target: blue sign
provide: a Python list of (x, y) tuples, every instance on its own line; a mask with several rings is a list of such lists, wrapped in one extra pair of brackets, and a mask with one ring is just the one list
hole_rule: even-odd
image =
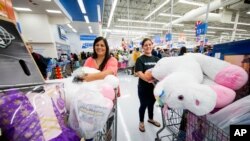
[(95, 40), (97, 36), (95, 35), (80, 35), (80, 40)]
[(208, 25), (207, 23), (203, 23), (198, 25), (197, 24), (196, 32), (196, 36), (203, 35), (207, 33), (207, 29)]
[(154, 40), (155, 43), (157, 44), (161, 43), (161, 40), (160, 35), (155, 35)]
[(168, 33), (167, 35), (166, 33), (165, 40), (167, 41), (171, 41), (172, 39), (172, 34)]
[(87, 42), (86, 42), (82, 44), (82, 48), (84, 49), (88, 48), (93, 47), (93, 43)]

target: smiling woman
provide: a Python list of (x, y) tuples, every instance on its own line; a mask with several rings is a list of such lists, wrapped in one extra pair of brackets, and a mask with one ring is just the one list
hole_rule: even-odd
[(97, 37), (94, 42), (93, 48), (94, 50), (93, 56), (88, 58), (85, 63), (84, 66), (94, 68), (99, 70), (102, 72), (92, 74), (88, 74), (84, 76), (83, 75), (83, 80), (88, 82), (89, 81), (103, 79), (108, 75), (116, 75), (117, 73), (118, 68), (118, 64), (117, 60), (113, 57), (111, 57), (109, 51), (109, 47), (106, 39), (102, 37)]

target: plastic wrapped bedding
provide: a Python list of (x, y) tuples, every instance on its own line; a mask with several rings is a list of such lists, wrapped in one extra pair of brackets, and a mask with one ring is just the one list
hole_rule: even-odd
[(250, 125), (250, 96), (247, 96), (229, 105), (217, 112), (213, 114), (207, 116), (207, 119), (212, 122), (216, 125), (221, 128), (229, 134), (229, 129), (230, 125), (242, 125), (240, 124)]
[(43, 85), (44, 90), (37, 92), (33, 88), (25, 89), (14, 89), (0, 92), (0, 128), (2, 129), (3, 135), (6, 139), (6, 141), (32, 141), (30, 140), (42, 141), (46, 140), (51, 141), (78, 141), (80, 140), (74, 131), (66, 126), (64, 122), (65, 106), (63, 102), (63, 91), (62, 85), (58, 84)]

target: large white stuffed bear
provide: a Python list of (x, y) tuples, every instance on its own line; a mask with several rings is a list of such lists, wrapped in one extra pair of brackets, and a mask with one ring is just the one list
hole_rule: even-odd
[(202, 115), (206, 114), (210, 112), (215, 108), (221, 108), (227, 105), (233, 101), (235, 97), (235, 90), (239, 89), (247, 82), (248, 78), (248, 74), (240, 67), (218, 59), (200, 54), (201, 53), (189, 53), (182, 56), (161, 58), (152, 70), (152, 76), (158, 80), (159, 80), (154, 90), (155, 96), (162, 99), (169, 107), (174, 108), (178, 108), (187, 109), (197, 115)]

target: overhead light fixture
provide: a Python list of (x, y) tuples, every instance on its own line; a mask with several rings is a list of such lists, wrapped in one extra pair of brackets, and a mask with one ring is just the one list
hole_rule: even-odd
[(101, 9), (99, 3), (97, 6), (98, 21), (99, 22), (101, 22)]
[(107, 26), (109, 29), (111, 22), (111, 21), (113, 17), (114, 12), (117, 4), (118, 0), (114, 0), (113, 4), (112, 5), (111, 11), (109, 17)]
[(69, 24), (67, 24), (68, 27), (72, 29), (73, 27)]
[(137, 29), (135, 28), (140, 29), (148, 29), (161, 30), (167, 30), (163, 28), (160, 28), (149, 27), (145, 27), (131, 26), (121, 26), (117, 25), (114, 27), (125, 28), (133, 28)]
[[(239, 25), (243, 25), (250, 26), (250, 24), (248, 23), (242, 23), (238, 22), (237, 24)], [(236, 22), (229, 22), (230, 24), (234, 24)]]
[(51, 0), (42, 0), (46, 2), (51, 2)]
[[(171, 14), (164, 13), (160, 13), (159, 16), (162, 16), (171, 17)], [(174, 17), (179, 18), (183, 16), (179, 15), (172, 15), (172, 17)]]
[(118, 21), (125, 22), (129, 22), (140, 23), (153, 24), (158, 24), (163, 25), (167, 23), (159, 22), (154, 22), (144, 21), (136, 20), (122, 19), (118, 19)]
[(201, 6), (205, 6), (205, 4), (201, 3), (199, 3), (191, 1), (184, 0), (180, 0), (177, 2), (190, 5)]
[(250, 36), (250, 34), (240, 34), (236, 33), (236, 35), (245, 36)]
[(222, 7), (218, 8), (221, 10), (224, 8)]
[(77, 0), (78, 4), (80, 7), (82, 13), (85, 14), (86, 14), (86, 10), (84, 5), (83, 0)]
[(61, 14), (62, 12), (58, 10), (45, 10), (49, 13)]
[(29, 8), (24, 8), (18, 7), (14, 7), (15, 10), (20, 11), (33, 11)]
[(220, 33), (223, 35), (229, 35), (229, 33)]
[[(231, 28), (227, 28), (221, 27), (216, 27), (208, 26), (209, 29), (215, 29), (222, 30), (226, 30), (233, 31), (235, 29)], [(248, 30), (240, 29), (236, 29), (236, 31), (246, 31)]]
[(91, 26), (88, 26), (90, 33), (93, 33), (92, 28)]
[(78, 31), (76, 29), (72, 28), (72, 31), (76, 33)]
[(89, 24), (89, 19), (87, 15), (85, 15), (84, 18), (87, 24), (88, 22)]
[(148, 19), (148, 18), (159, 10), (168, 3), (169, 3), (170, 0), (167, 0), (164, 2), (153, 11), (148, 15), (144, 18), (144, 20)]
[(249, 12), (246, 13), (249, 14), (250, 14), (250, 10)]
[[(195, 30), (183, 30), (183, 32), (190, 32), (195, 33)], [(217, 32), (211, 31), (207, 31), (207, 33), (215, 34)]]

